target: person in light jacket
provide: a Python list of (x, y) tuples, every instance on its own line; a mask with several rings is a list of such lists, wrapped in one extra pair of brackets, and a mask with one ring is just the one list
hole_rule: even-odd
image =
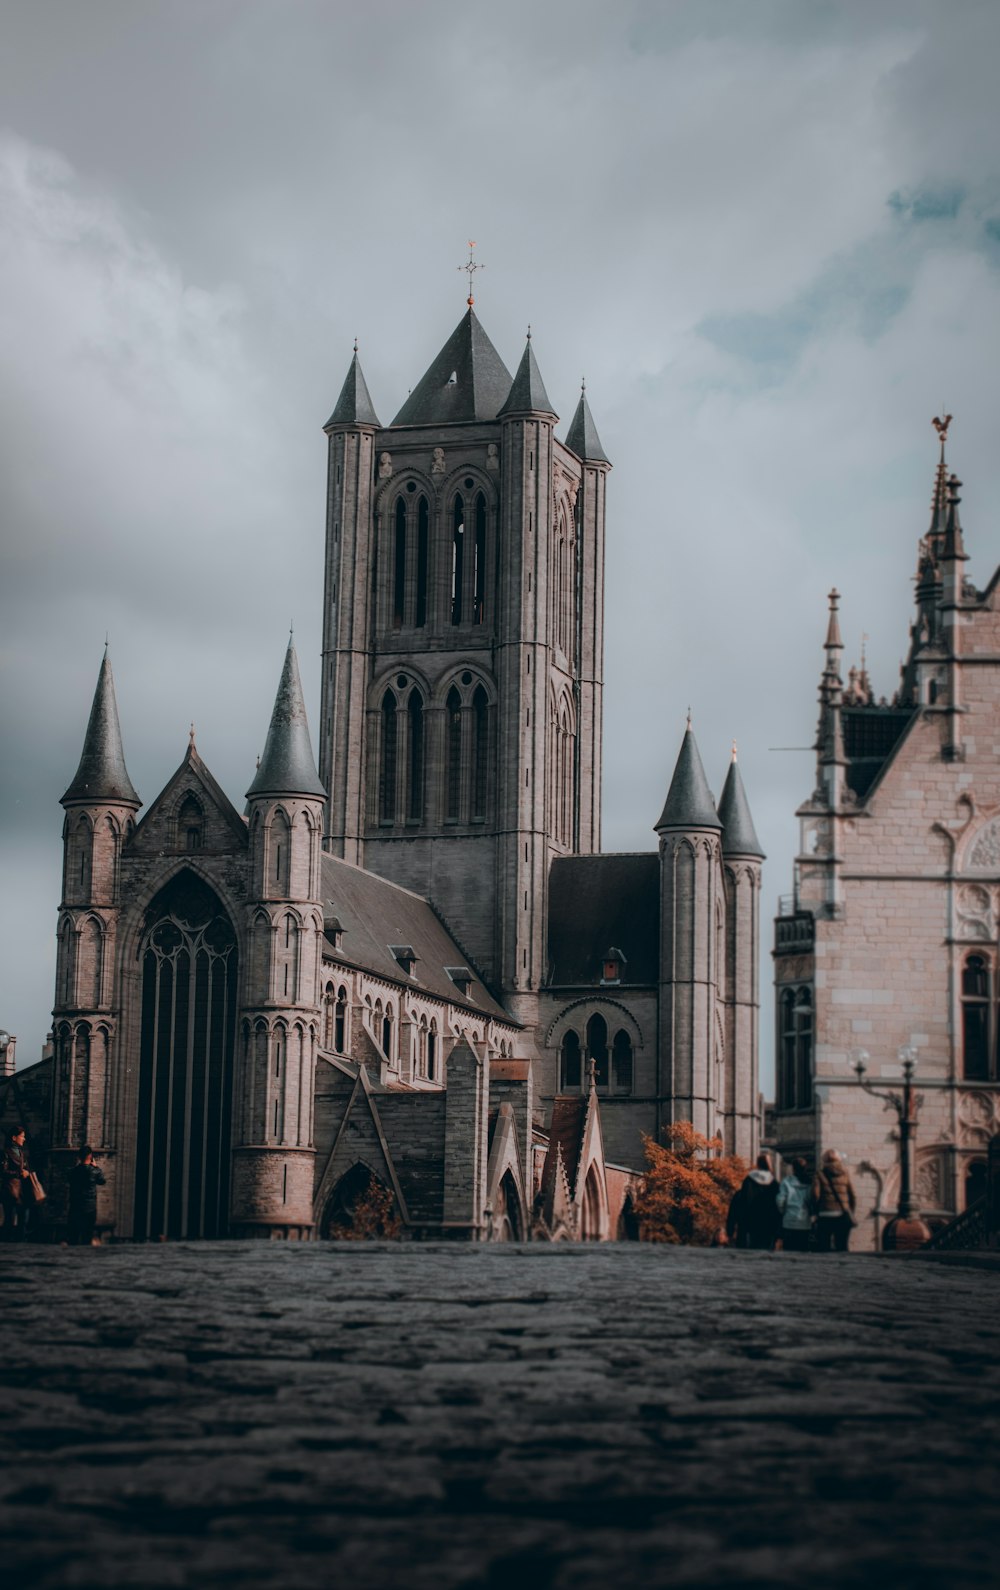
[(781, 1239), (783, 1248), (787, 1251), (808, 1251), (813, 1223), (810, 1177), (807, 1165), (800, 1157), (792, 1161), (791, 1168), (780, 1184), (777, 1195), (777, 1207), (781, 1220)]

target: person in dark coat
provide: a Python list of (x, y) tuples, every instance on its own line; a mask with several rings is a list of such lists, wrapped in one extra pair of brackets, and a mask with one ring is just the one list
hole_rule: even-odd
[(3, 1237), (4, 1241), (16, 1241), (25, 1239), (33, 1203), (30, 1182), (30, 1165), (25, 1142), (25, 1129), (21, 1126), (10, 1131), (0, 1167), (0, 1195), (4, 1214)]
[(780, 1233), (780, 1218), (777, 1208), (778, 1185), (774, 1177), (767, 1154), (762, 1152), (757, 1158), (756, 1167), (750, 1171), (731, 1201), (726, 1228), (730, 1242), (737, 1247), (772, 1250)]
[(95, 1236), (97, 1205), (97, 1187), (105, 1184), (105, 1175), (94, 1162), (90, 1145), (84, 1145), (80, 1151), (77, 1162), (68, 1173), (69, 1203), (68, 1238), (70, 1245), (88, 1245), (97, 1243)]

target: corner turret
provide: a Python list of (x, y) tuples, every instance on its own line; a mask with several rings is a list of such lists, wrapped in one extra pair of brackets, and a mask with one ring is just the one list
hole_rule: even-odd
[(565, 445), (586, 463), (611, 465), (605, 452), (601, 443), (586, 395), (586, 383), (581, 382), (581, 395), (567, 434)]
[(554, 423), (558, 418), (548, 397), (532, 348), (531, 334), (529, 329), (525, 349), (506, 400), (498, 413), (498, 419), (510, 415), (535, 414), (549, 416)]
[(346, 377), (333, 411), (324, 428), (327, 434), (344, 427), (369, 427), (376, 430), (380, 426), (359, 361), (357, 340), (355, 341), (353, 357)]
[(323, 918), (320, 872), (324, 790), (315, 768), (294, 644), (289, 641), (263, 754), (248, 793), (249, 843), (246, 965), (242, 998), (240, 1061), (237, 1081), (231, 1218), (234, 1235), (304, 1237), (312, 1231), (314, 1158), (312, 1103), (318, 1040), (315, 999), (322, 956)]

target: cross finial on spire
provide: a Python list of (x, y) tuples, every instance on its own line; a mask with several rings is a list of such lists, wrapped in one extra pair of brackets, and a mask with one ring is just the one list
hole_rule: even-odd
[(687, 709), (686, 720), (686, 727), (689, 731), (692, 726), (692, 712), (690, 704)]
[(355, 336), (353, 344), (353, 350), (355, 355), (357, 355), (359, 349), (359, 345), (357, 336)]
[(189, 749), (193, 751), (196, 749), (195, 742), (195, 726), (192, 720), (189, 730)]
[(527, 339), (530, 343), (532, 335), (531, 326), (532, 324), (528, 323), (527, 330)]
[(581, 376), (581, 393), (586, 393), (586, 383), (585, 376)]
[(468, 306), (471, 310), (474, 304), (473, 285), (474, 273), (478, 270), (485, 268), (483, 264), (475, 260), (473, 252), (477, 243), (473, 240), (469, 240), (469, 257), (465, 263), (457, 268), (467, 273), (469, 281), (469, 291), (467, 299)]
[(737, 743), (734, 738), (732, 743), (731, 752), (731, 760), (734, 765), (737, 761)]

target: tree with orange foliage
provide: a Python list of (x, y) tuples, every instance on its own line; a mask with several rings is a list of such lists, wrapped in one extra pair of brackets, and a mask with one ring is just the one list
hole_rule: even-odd
[(401, 1225), (392, 1192), (373, 1176), (365, 1189), (355, 1200), (347, 1217), (332, 1221), (327, 1234), (331, 1239), (344, 1241), (393, 1240), (399, 1238)]
[(659, 1145), (651, 1137), (643, 1136), (648, 1165), (636, 1204), (643, 1240), (690, 1245), (711, 1245), (724, 1230), (730, 1201), (749, 1169), (739, 1156), (721, 1154), (722, 1139), (703, 1137), (690, 1123), (680, 1122), (665, 1129), (666, 1145)]

